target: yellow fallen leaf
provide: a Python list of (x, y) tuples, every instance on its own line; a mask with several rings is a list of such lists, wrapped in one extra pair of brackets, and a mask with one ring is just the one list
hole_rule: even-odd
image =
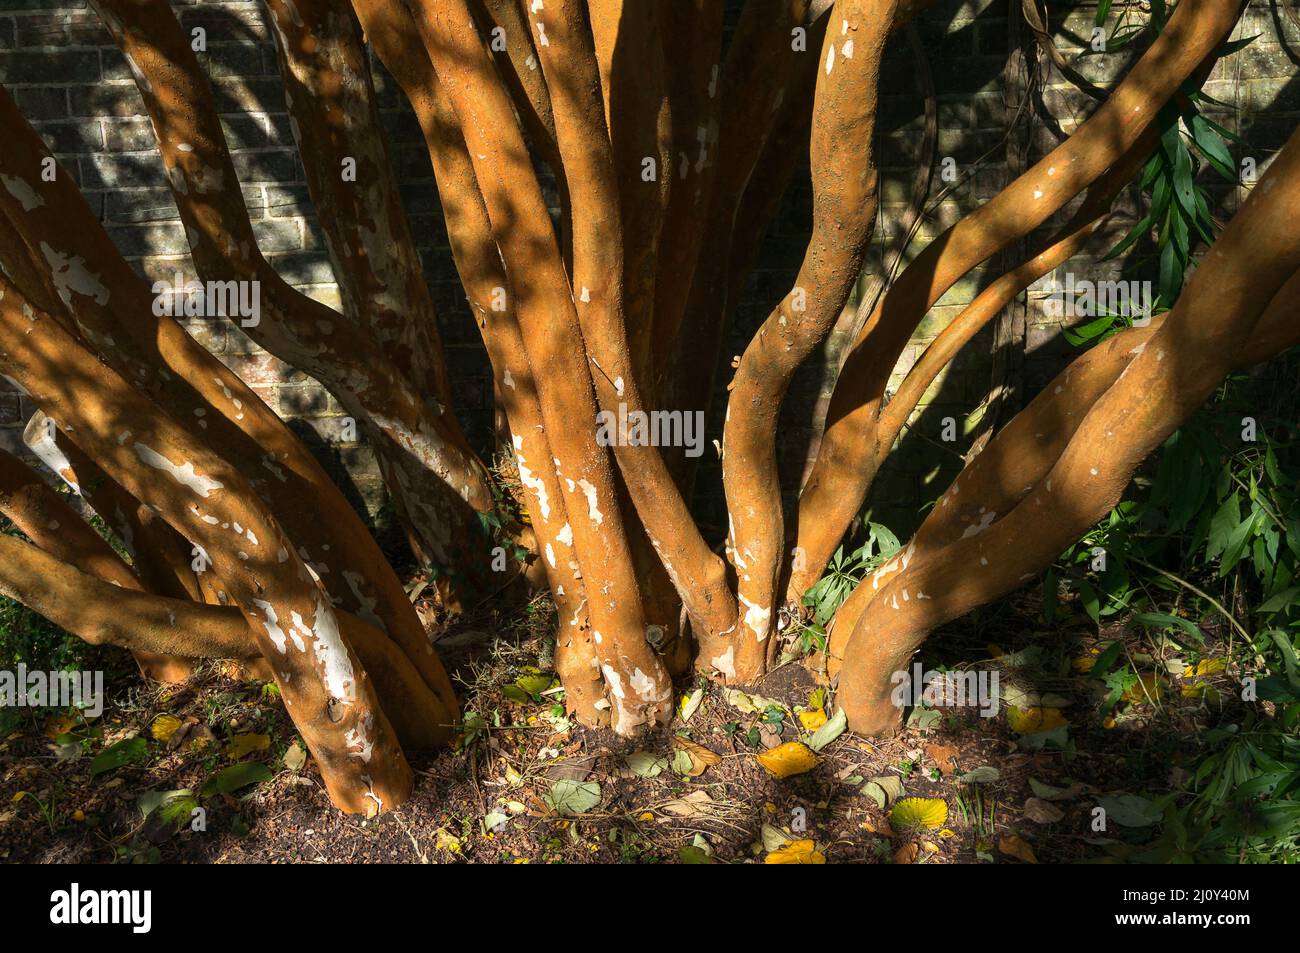
[(818, 765), (818, 757), (803, 743), (791, 741), (756, 755), (759, 762), (775, 778), (784, 778), (804, 773)]
[(458, 837), (451, 834), (443, 828), (439, 828), (435, 833), (435, 849), (444, 850), (454, 853), (460, 853), (461, 849), (461, 843)]
[(788, 841), (775, 850), (767, 854), (764, 860), (764, 864), (826, 864), (825, 855), (816, 850), (816, 846), (814, 840)]
[(944, 775), (951, 774), (955, 769), (955, 762), (959, 752), (955, 746), (934, 743), (926, 745), (926, 753)]
[(1038, 862), (1030, 845), (1017, 835), (1007, 835), (1000, 838), (998, 842), (998, 849), (1003, 854), (1031, 864), (1037, 864)]
[(931, 841), (922, 841), (921, 845), (927, 852), (934, 853), (939, 853), (939, 847)]
[(150, 729), (152, 737), (160, 743), (166, 744), (182, 725), (182, 720), (174, 716), (165, 714), (157, 717), (153, 722)]
[(80, 822), (85, 821), (85, 813), (80, 809), (78, 809), (73, 812), (72, 816), (75, 821)]
[(802, 711), (798, 713), (798, 717), (805, 731), (813, 732), (824, 725), (828, 720), (824, 709), (819, 708), (811, 711)]
[(881, 821), (878, 825), (869, 818), (860, 823), (860, 828), (874, 834), (891, 839), (897, 835), (890, 826), (887, 820)]
[(232, 737), (225, 750), (227, 757), (233, 760), (237, 760), (251, 753), (262, 751), (268, 749), (270, 744), (270, 737), (264, 734), (244, 733)]
[(1095, 664), (1095, 659), (1091, 657), (1080, 657), (1072, 660), (1071, 664), (1074, 671), (1081, 673), (1086, 673), (1091, 671)]
[(945, 801), (941, 799), (933, 799), (910, 797), (901, 799), (895, 804), (890, 813), (890, 822), (894, 829), (899, 830), (937, 829), (942, 827), (948, 816), (948, 809)]
[(1180, 690), (1183, 697), (1196, 700), (1203, 700), (1211, 702), (1219, 700), (1219, 692), (1212, 686), (1200, 683), (1183, 684)]
[(1220, 658), (1218, 659), (1204, 659), (1197, 663), (1192, 672), (1190, 673), (1192, 677), (1198, 677), (1212, 674), (1226, 670), (1227, 660)]
[(290, 771), (295, 773), (301, 770), (305, 765), (307, 758), (307, 753), (303, 747), (299, 742), (295, 741), (286, 751), (283, 760), (285, 767)]
[(1155, 673), (1145, 672), (1138, 675), (1138, 681), (1124, 692), (1123, 696), (1124, 700), (1134, 704), (1159, 701), (1162, 693), (1162, 679)]
[(678, 736), (673, 737), (673, 746), (679, 752), (684, 753), (689, 761), (689, 769), (680, 772), (689, 777), (697, 777), (710, 767), (719, 763), (721, 759), (720, 755), (701, 745)]
[(954, 831), (950, 829), (945, 828), (940, 830), (938, 836), (942, 839), (947, 839), (956, 836)]
[(1019, 734), (1029, 734), (1052, 730), (1069, 723), (1059, 709), (1039, 707), (1019, 708), (1015, 706), (1008, 706), (1007, 711), (1008, 722), (1013, 731)]
[(644, 822), (653, 821), (655, 817), (653, 813), (649, 811), (644, 811), (639, 816), (639, 820)]
[(45, 722), (44, 731), (45, 736), (52, 740), (73, 730), (76, 726), (77, 720), (74, 715), (64, 713), (50, 716)]
[(1112, 730), (1116, 727), (1117, 723), (1116, 717), (1114, 715), (1110, 715), (1103, 721), (1102, 726), (1105, 730)]

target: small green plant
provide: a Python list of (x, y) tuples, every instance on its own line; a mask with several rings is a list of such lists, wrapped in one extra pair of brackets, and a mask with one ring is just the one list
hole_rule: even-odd
[(867, 521), (868, 537), (863, 544), (846, 555), (844, 545), (837, 548), (829, 563), (826, 573), (804, 594), (803, 605), (813, 611), (812, 621), (802, 626), (798, 632), (803, 653), (808, 654), (814, 650), (824, 651), (826, 647), (825, 627), (856, 586), (858, 582), (901, 549), (897, 536), (883, 524)]

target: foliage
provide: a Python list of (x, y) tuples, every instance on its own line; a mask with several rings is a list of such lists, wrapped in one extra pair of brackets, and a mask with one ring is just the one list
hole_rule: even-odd
[[(1064, 555), (1044, 579), (1043, 612), (1050, 622), (1059, 612), (1058, 585), (1063, 578), (1093, 622), (1126, 619), (1175, 641), (1191, 656), (1205, 658), (1207, 629), (1225, 631), (1231, 659), (1243, 673), (1244, 706), (1226, 698), (1223, 721), (1197, 739), (1207, 748), (1181, 794), (1164, 807), (1162, 833), (1142, 859), (1294, 861), (1300, 842), (1300, 669), (1295, 648), (1300, 632), (1300, 443), (1289, 420), (1294, 411), (1284, 406), (1266, 417), (1268, 383), (1237, 375), (1225, 382), (1214, 402), (1168, 439), (1147, 474), (1136, 479), (1137, 491)], [(1123, 642), (1115, 641), (1096, 658), (1091, 671), (1107, 685), (1105, 711), (1138, 688), (1139, 677), (1122, 659)]]

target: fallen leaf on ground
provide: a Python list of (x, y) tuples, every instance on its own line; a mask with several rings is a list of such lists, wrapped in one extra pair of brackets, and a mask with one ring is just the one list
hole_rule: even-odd
[(658, 776), (662, 771), (668, 767), (668, 760), (646, 751), (638, 751), (626, 756), (625, 763), (628, 770), (635, 776), (646, 778), (653, 778)]
[(909, 842), (898, 849), (895, 853), (893, 859), (895, 864), (909, 865), (915, 862), (919, 853), (919, 849), (917, 844)]
[(825, 855), (816, 850), (816, 846), (814, 840), (793, 840), (787, 842), (777, 849), (767, 854), (764, 860), (764, 864), (826, 864)]
[(713, 800), (704, 790), (699, 790), (691, 792), (683, 797), (671, 800), (660, 806), (659, 810), (663, 813), (678, 817), (684, 817), (707, 816), (713, 813)]
[(959, 753), (955, 746), (934, 743), (926, 745), (926, 753), (944, 775), (951, 774), (956, 768), (956, 759)]
[(784, 778), (804, 773), (815, 767), (818, 762), (817, 756), (807, 746), (800, 742), (787, 742), (757, 755), (757, 760), (775, 778)]
[(1032, 797), (1026, 800), (1024, 807), (1024, 816), (1035, 823), (1044, 824), (1056, 823), (1064, 818), (1064, 812), (1048, 801), (1036, 797)]
[(233, 760), (237, 760), (251, 753), (263, 751), (269, 748), (270, 742), (269, 736), (265, 734), (244, 733), (233, 736), (228, 743), (225, 749), (226, 756)]
[(890, 821), (893, 829), (900, 830), (938, 829), (946, 822), (948, 815), (948, 808), (945, 800), (913, 797), (902, 799), (895, 804), (890, 813)]
[(684, 776), (696, 777), (702, 774), (710, 767), (719, 763), (721, 759), (720, 755), (701, 745), (675, 735), (673, 741), (675, 752), (673, 764), (674, 769)]
[(827, 717), (824, 709), (819, 708), (811, 711), (802, 711), (798, 712), (798, 718), (805, 731), (811, 732), (815, 731), (827, 722)]
[(285, 767), (292, 772), (296, 772), (302, 769), (306, 762), (307, 758), (307, 753), (300, 743), (296, 742), (286, 750), (283, 760)]
[(1003, 854), (1020, 860), (1027, 863), (1038, 864), (1037, 859), (1030, 845), (1017, 835), (1007, 835), (1000, 838), (998, 842), (998, 850)]
[(554, 781), (549, 791), (542, 798), (550, 808), (559, 814), (574, 815), (585, 813), (598, 805), (601, 799), (601, 788), (599, 783), (562, 778)]
[(165, 714), (159, 716), (153, 721), (150, 731), (153, 738), (160, 743), (167, 744), (183, 724), (180, 718)]
[(1068, 724), (1068, 721), (1058, 709), (1041, 707), (1019, 708), (1015, 706), (1007, 706), (1007, 718), (1010, 726), (1017, 734), (1028, 734), (1049, 731)]
[(682, 697), (678, 706), (678, 713), (683, 722), (688, 722), (698, 709), (704, 697), (704, 689), (696, 689), (695, 691)]
[(998, 768), (986, 765), (978, 767), (961, 775), (958, 780), (964, 783), (970, 783), (974, 784), (995, 782), (1000, 779), (1000, 772)]
[(819, 752), (843, 733), (847, 727), (847, 715), (845, 710), (841, 707), (822, 725), (818, 728), (808, 740), (808, 747), (815, 752)]

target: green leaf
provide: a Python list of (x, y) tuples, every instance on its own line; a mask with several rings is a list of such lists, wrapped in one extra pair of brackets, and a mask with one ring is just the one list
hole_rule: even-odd
[(805, 744), (813, 751), (819, 751), (840, 736), (845, 730), (847, 726), (847, 717), (844, 707), (839, 707), (833, 716), (814, 732)]
[(1271, 597), (1258, 607), (1256, 613), (1268, 613), (1277, 612), (1295, 604), (1300, 593), (1300, 587), (1289, 587)]
[(685, 845), (679, 848), (679, 857), (682, 864), (710, 864), (715, 863), (713, 859), (706, 851), (699, 847), (693, 844), (691, 845)]
[(230, 794), (248, 785), (261, 782), (271, 778), (275, 775), (266, 765), (259, 762), (243, 762), (226, 767), (219, 771), (205, 783), (201, 791), (203, 798), (218, 794)]
[(557, 813), (571, 816), (586, 813), (598, 805), (601, 799), (601, 788), (599, 783), (591, 781), (580, 782), (569, 779), (559, 779), (553, 782), (549, 792), (543, 795), (543, 800)]
[(1096, 658), (1088, 674), (1093, 677), (1102, 678), (1111, 670), (1122, 652), (1124, 647), (1123, 643), (1117, 640), (1110, 643)]
[(1180, 134), (1177, 140), (1177, 146), (1175, 157), (1173, 184), (1174, 194), (1182, 210), (1190, 216), (1195, 214), (1195, 188), (1193, 178), (1193, 166), (1191, 154)]
[(1135, 795), (1122, 795), (1118, 796), (1098, 798), (1098, 804), (1105, 809), (1108, 819), (1126, 827), (1148, 827), (1160, 820), (1163, 812), (1149, 799)]
[(148, 757), (148, 746), (147, 741), (142, 735), (117, 742), (100, 752), (90, 763), (90, 775), (92, 779), (103, 773), (122, 767), (128, 764), (144, 762)]
[(1162, 613), (1145, 612), (1133, 614), (1133, 619), (1141, 624), (1160, 629), (1176, 627), (1182, 630), (1197, 643), (1204, 643), (1204, 637), (1199, 627), (1189, 619)]
[(1199, 112), (1192, 114), (1188, 122), (1193, 141), (1198, 149), (1220, 174), (1229, 180), (1235, 182), (1236, 178), (1234, 159), (1223, 140)]
[(1100, 606), (1097, 593), (1093, 585), (1085, 580), (1079, 580), (1078, 585), (1081, 602), (1086, 613), (1097, 624), (1100, 620)]

